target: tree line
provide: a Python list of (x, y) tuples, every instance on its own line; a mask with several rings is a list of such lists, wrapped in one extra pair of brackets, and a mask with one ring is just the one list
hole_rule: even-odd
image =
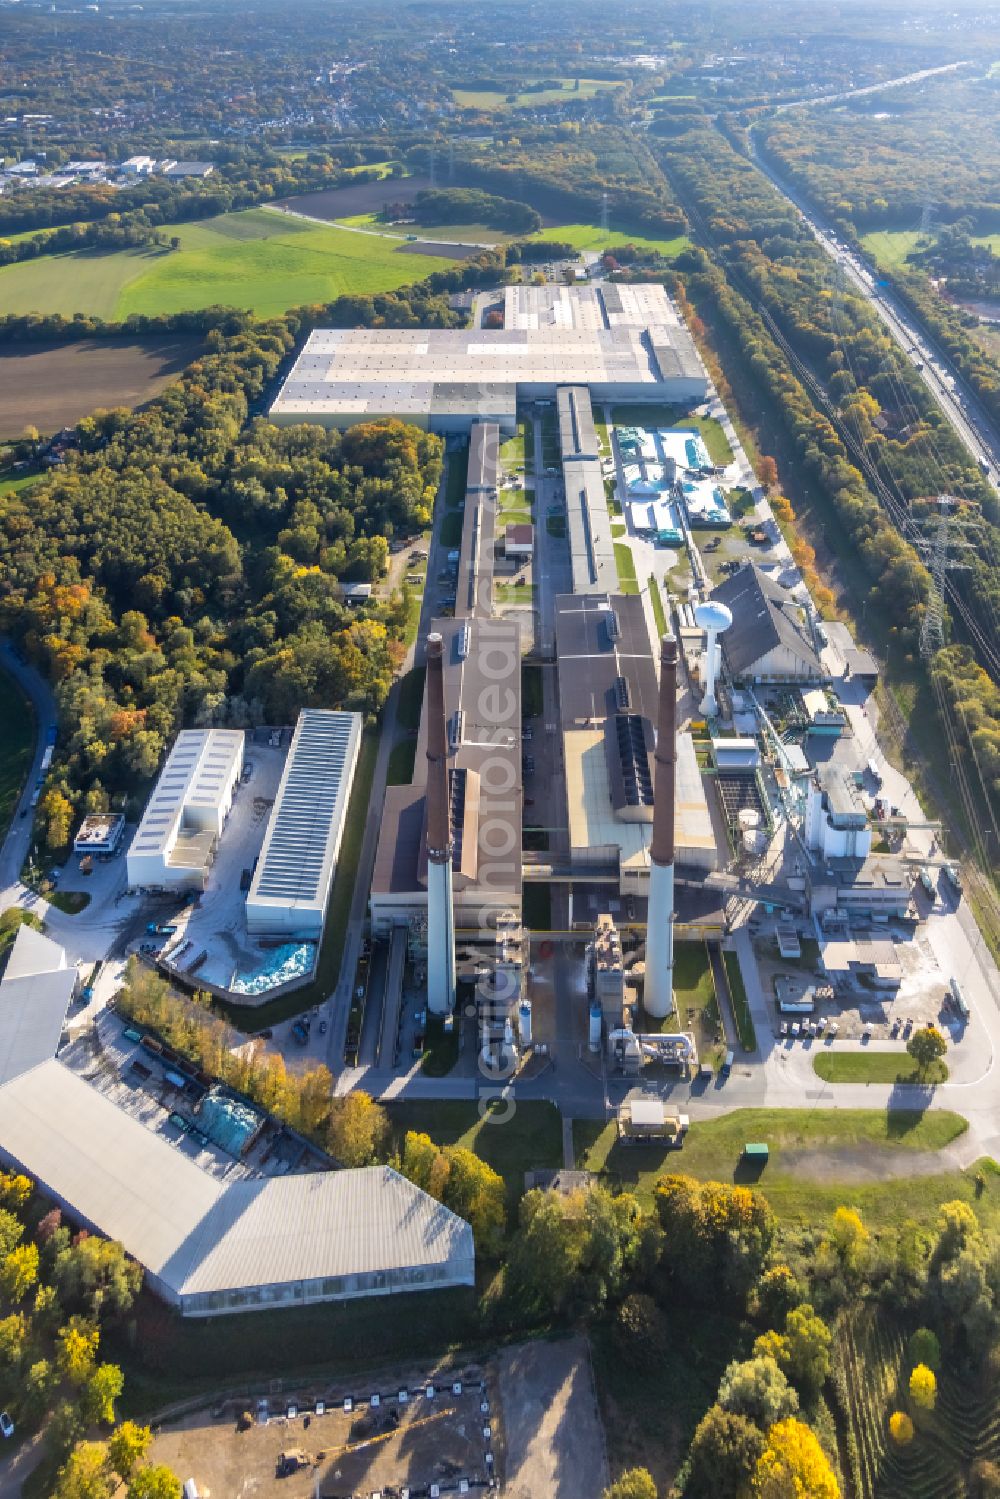
[(113, 1493), (127, 1493), (127, 1499), (180, 1499), (181, 1483), (168, 1468), (148, 1461), (152, 1431), (129, 1420), (116, 1424), (116, 1404), (125, 1388), (121, 1367), (99, 1357), (103, 1329), (123, 1323), (141, 1289), (142, 1271), (119, 1243), (69, 1228), (60, 1211), (39, 1197), (32, 1181), (22, 1174), (4, 1172), (0, 1174), (0, 1401), (21, 1437), (44, 1429), (40, 1466), (32, 1477), (37, 1491), (61, 1499), (109, 1499)]

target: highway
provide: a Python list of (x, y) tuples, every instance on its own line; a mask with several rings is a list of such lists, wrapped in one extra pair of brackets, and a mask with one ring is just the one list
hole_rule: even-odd
[(774, 186), (799, 211), (823, 249), (841, 269), (850, 286), (867, 299), (940, 406), (964, 446), (980, 467), (987, 466), (989, 480), (1000, 493), (1000, 438), (974, 394), (931, 341), (920, 323), (887, 289), (879, 286), (875, 276), (857, 253), (844, 246), (812, 204), (773, 168), (759, 151), (752, 131), (750, 135), (752, 161)]

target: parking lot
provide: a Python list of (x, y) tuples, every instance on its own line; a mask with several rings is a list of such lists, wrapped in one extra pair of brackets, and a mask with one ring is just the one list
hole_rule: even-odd
[(152, 1460), (168, 1464), (182, 1481), (192, 1476), (200, 1492), (224, 1499), (253, 1494), (256, 1499), (388, 1495), (406, 1488), (424, 1494), (436, 1483), (444, 1494), (481, 1491), (492, 1486), (519, 1499), (550, 1493), (570, 1499), (596, 1499), (607, 1481), (603, 1430), (598, 1416), (585, 1339), (573, 1339), (506, 1349), (497, 1359), (482, 1363), (404, 1369), (344, 1383), (320, 1380), (282, 1395), (250, 1395), (213, 1402), (157, 1428)]

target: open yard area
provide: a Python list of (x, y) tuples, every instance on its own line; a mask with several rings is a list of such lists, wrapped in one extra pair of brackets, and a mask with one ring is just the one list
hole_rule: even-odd
[[(252, 1493), (264, 1499), (302, 1499), (315, 1495), (429, 1493), (434, 1483), (450, 1494), (464, 1477), (475, 1493), (495, 1476), (511, 1499), (532, 1499), (536, 1494), (565, 1492), (577, 1499), (597, 1499), (608, 1479), (603, 1434), (597, 1410), (586, 1341), (579, 1337), (509, 1347), (493, 1358), (479, 1360), (457, 1353), (346, 1376), (317, 1375), (304, 1381), (278, 1381), (265, 1387), (248, 1380), (244, 1391), (159, 1424), (151, 1457), (184, 1478), (194, 1477), (200, 1492), (230, 1499)], [(254, 1416), (249, 1425), (240, 1418), (245, 1410)], [(365, 1307), (373, 1316), (377, 1301)]]
[[(797, 1223), (821, 1220), (843, 1202), (859, 1208), (869, 1226), (897, 1223), (908, 1217), (924, 1222), (932, 1222), (942, 1201), (961, 1197), (992, 1221), (1000, 1215), (1000, 1168), (985, 1162), (986, 1189), (977, 1197), (974, 1170), (956, 1170), (947, 1156), (937, 1155), (966, 1130), (965, 1121), (957, 1114), (938, 1109), (924, 1111), (743, 1109), (714, 1120), (694, 1122), (680, 1152), (649, 1146), (619, 1146), (614, 1124), (574, 1122), (576, 1166), (607, 1176), (610, 1182), (633, 1191), (650, 1202), (658, 1176), (672, 1172), (686, 1173), (704, 1180), (749, 1181), (763, 1192), (781, 1218)], [(741, 1151), (747, 1141), (767, 1142), (771, 1158), (759, 1179), (740, 1166)]]
[(313, 223), (265, 207), (225, 215), (199, 222), (164, 226), (164, 233), (180, 237), (180, 249), (141, 248), (107, 252), (88, 251), (40, 258), (0, 269), (0, 303), (7, 312), (86, 312), (114, 321), (134, 313), (161, 314), (220, 304), (246, 308), (262, 316), (276, 315), (295, 305), (329, 301), (340, 295), (386, 292), (454, 262), (427, 256), (418, 261), (402, 253), (401, 243)]
[[(65, 344), (34, 344), (0, 349), (0, 438), (19, 437), (30, 424), (46, 435), (73, 424), (99, 407), (136, 406), (152, 398), (196, 358), (202, 342), (196, 337), (171, 336), (126, 340), (88, 340)], [(35, 476), (24, 476), (25, 484)]]
[(921, 1076), (913, 1059), (904, 1051), (865, 1050), (856, 1051), (827, 1050), (816, 1055), (813, 1066), (817, 1076), (830, 1083), (923, 1083), (928, 1085), (947, 1081), (948, 1067), (943, 1061), (935, 1061)]
[(0, 838), (4, 834), (15, 810), (18, 798), (31, 764), (34, 746), (34, 717), (31, 707), (12, 678), (0, 671), (0, 721), (5, 726), (0, 741)]

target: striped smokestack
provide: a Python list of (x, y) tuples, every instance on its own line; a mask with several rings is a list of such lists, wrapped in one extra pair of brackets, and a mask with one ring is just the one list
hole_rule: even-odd
[(651, 860), (661, 865), (673, 865), (675, 856), (675, 836), (676, 720), (678, 652), (676, 637), (671, 633), (663, 635), (661, 643), (661, 667), (656, 745), (655, 750), (654, 812)]
[(450, 823), (447, 754), (447, 731), (444, 700), (443, 639), (439, 633), (430, 633), (427, 639), (427, 835), (428, 860), (439, 865), (450, 861), (452, 850)]

